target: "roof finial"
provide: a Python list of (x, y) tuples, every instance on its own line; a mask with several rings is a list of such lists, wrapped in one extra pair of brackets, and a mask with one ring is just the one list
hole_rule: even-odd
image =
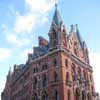
[(78, 24), (76, 24), (76, 29), (78, 29)]
[(55, 6), (56, 10), (58, 6), (56, 1)]
[(74, 25), (72, 23), (71, 28), (71, 32), (74, 32)]

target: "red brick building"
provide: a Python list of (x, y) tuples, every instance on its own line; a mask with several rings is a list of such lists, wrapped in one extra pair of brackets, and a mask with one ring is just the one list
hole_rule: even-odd
[(34, 47), (33, 52), (33, 53), (28, 55), (28, 60), (26, 64), (16, 65), (14, 66), (14, 70), (13, 72), (9, 71), (7, 78), (6, 84), (1, 96), (2, 100), (96, 100), (96, 98), (93, 77), (93, 70), (89, 63), (89, 60), (88, 49), (86, 45), (85, 41), (83, 41), (80, 35), (80, 33), (77, 25), (71, 25), (71, 29), (69, 33), (67, 32), (63, 21), (62, 20), (58, 10), (57, 7), (56, 7), (52, 23), (48, 34), (49, 36), (49, 41), (43, 38), (44, 37), (39, 37), (39, 45), (38, 47)]

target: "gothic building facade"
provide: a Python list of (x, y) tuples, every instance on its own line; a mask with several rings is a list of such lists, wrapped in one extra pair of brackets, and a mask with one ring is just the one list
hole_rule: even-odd
[(15, 65), (14, 66), (14, 70), (13, 72), (9, 71), (6, 82), (5, 87), (1, 95), (2, 100), (96, 100), (96, 96), (93, 78), (93, 70), (91, 66), (90, 67), (88, 49), (85, 42), (86, 41), (83, 41), (80, 35), (80, 33), (77, 25), (71, 25), (71, 28), (69, 34), (67, 31), (64, 24), (57, 7), (56, 7), (54, 15), (50, 29), (48, 35), (49, 37), (49, 41), (43, 38), (44, 37), (39, 37), (39, 46), (33, 48), (33, 52), (32, 54), (28, 54), (28, 59), (26, 63), (27, 64)]

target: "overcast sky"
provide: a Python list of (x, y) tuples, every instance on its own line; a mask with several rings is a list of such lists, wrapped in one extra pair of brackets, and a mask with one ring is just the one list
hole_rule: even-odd
[[(14, 63), (15, 64), (19, 64), (24, 63), (27, 59), (27, 53), (32, 51), (33, 46), (39, 45), (38, 44), (38, 37), (39, 35), (43, 36), (48, 39), (48, 33), (52, 20), (53, 15), (54, 13), (54, 9), (55, 1), (53, 0), (0, 0), (0, 94), (3, 89), (5, 84), (6, 76), (10, 67), (13, 68)], [(80, 32), (83, 38), (86, 42), (88, 46), (90, 53), (90, 60), (92, 67), (93, 65), (94, 73), (94, 78), (96, 90), (100, 93), (100, 79), (99, 81), (100, 72), (100, 45), (100, 0), (61, 0), (59, 1), (58, 2), (58, 7), (63, 19), (67, 29), (67, 32), (69, 32), (70, 26), (72, 24), (78, 24)]]

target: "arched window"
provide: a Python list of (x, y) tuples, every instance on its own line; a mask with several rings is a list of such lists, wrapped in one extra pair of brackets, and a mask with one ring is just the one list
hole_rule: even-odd
[(56, 89), (55, 94), (55, 100), (59, 100), (58, 93)]
[(87, 100), (91, 100), (91, 96), (89, 92), (87, 95)]
[(54, 67), (57, 66), (57, 60), (58, 59), (54, 58), (53, 63)]
[(86, 100), (86, 95), (85, 91), (82, 91), (82, 100)]
[(47, 95), (46, 91), (44, 91), (42, 96), (42, 100), (48, 100), (48, 93)]
[(58, 76), (56, 72), (54, 72), (54, 82), (57, 82), (58, 80)]
[(68, 59), (65, 59), (65, 66), (68, 67)]
[(92, 81), (92, 75), (90, 75), (90, 81)]
[(35, 92), (33, 99), (33, 100), (37, 100), (38, 98), (36, 93)]
[(37, 89), (38, 87), (38, 81), (36, 77), (34, 80), (34, 89)]
[(72, 76), (74, 82), (76, 79), (76, 73), (75, 68), (76, 68), (75, 64), (72, 63), (72, 67), (71, 65), (72, 69)]
[(46, 70), (48, 68), (47, 64), (43, 64), (45, 65), (42, 65), (42, 70)]
[(81, 98), (81, 92), (79, 88), (76, 88), (76, 93), (75, 91), (76, 99), (76, 100), (80, 100)]
[(78, 68), (78, 74), (80, 78), (82, 76), (81, 71), (81, 69), (79, 65)]
[(71, 100), (71, 99), (70, 95), (71, 97), (70, 90), (68, 90), (67, 98), (68, 96), (67, 100)]
[(36, 73), (38, 72), (38, 68), (37, 67), (33, 69), (33, 72)]
[(69, 72), (66, 72), (66, 81), (67, 83), (70, 79), (69, 78)]
[(85, 81), (87, 79), (86, 74), (86, 73), (87, 72), (83, 71)]
[(78, 52), (77, 43), (75, 41), (74, 46), (74, 53), (77, 57), (78, 56)]
[(74, 53), (77, 57), (77, 50), (78, 49), (74, 48)]
[(45, 74), (43, 76), (43, 87), (47, 87), (48, 85), (48, 80)]
[(55, 47), (57, 43), (57, 40), (53, 40), (53, 46)]
[(56, 39), (57, 35), (56, 31), (53, 29), (53, 39)]

